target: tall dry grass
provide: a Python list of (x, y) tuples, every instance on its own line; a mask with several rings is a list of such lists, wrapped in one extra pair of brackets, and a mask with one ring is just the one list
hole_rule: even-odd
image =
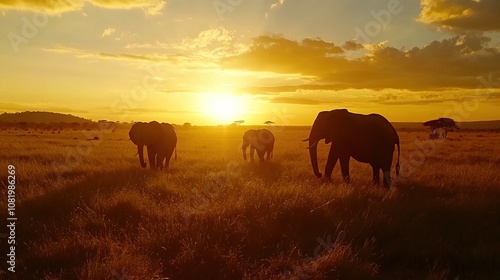
[[(396, 187), (389, 191), (371, 185), (371, 167), (351, 160), (351, 184), (343, 185), (338, 164), (331, 183), (316, 179), (312, 173), (305, 144), (300, 141), (308, 136), (308, 128), (276, 128), (276, 148), (272, 162), (251, 164), (243, 161), (239, 148), (245, 127), (225, 128), (179, 128), (178, 159), (167, 173), (140, 169), (133, 144), (129, 141), (126, 128), (100, 135), (101, 141), (86, 141), (88, 135), (77, 132), (34, 136), (3, 132), (0, 142), (0, 168), (12, 163), (17, 167), (18, 264), (16, 273), (1, 275), (13, 279), (457, 279), (500, 279), (500, 150), (498, 133), (464, 132), (451, 133), (446, 141), (434, 142), (431, 150), (426, 132), (401, 132), (402, 154), (406, 163)], [(53, 162), (64, 162), (78, 149), (86, 153), (61, 175), (52, 166)], [(320, 164), (324, 167), (328, 146), (320, 144)], [(0, 202), (4, 210), (5, 200)]]

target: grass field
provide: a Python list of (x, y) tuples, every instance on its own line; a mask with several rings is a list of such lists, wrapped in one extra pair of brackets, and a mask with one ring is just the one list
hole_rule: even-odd
[[(451, 132), (447, 141), (429, 141), (427, 131), (400, 131), (402, 162), (401, 174), (396, 186), (389, 191), (371, 185), (371, 166), (351, 160), (351, 184), (342, 183), (339, 164), (335, 168), (331, 183), (317, 179), (312, 172), (305, 143), (299, 141), (308, 137), (309, 127), (273, 127), (277, 141), (273, 160), (262, 164), (244, 162), (240, 153), (241, 136), (248, 127), (179, 127), (178, 159), (167, 173), (140, 169), (135, 147), (128, 138), (125, 126), (111, 133), (64, 131), (54, 134), (9, 130), (0, 132), (0, 164), (4, 185), (9, 163), (16, 167), (17, 262), (15, 274), (5, 272), (6, 264), (3, 260), (1, 279), (316, 279), (500, 279), (500, 133), (472, 131)], [(320, 143), (320, 169), (324, 168), (328, 146)], [(6, 213), (6, 185), (2, 189), (1, 212)], [(100, 136), (100, 141), (86, 141), (93, 136)], [(2, 260), (7, 249), (2, 241)]]

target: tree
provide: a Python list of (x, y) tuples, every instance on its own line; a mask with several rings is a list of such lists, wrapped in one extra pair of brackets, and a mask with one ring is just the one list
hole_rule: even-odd
[(235, 123), (238, 127), (239, 126), (246, 121), (242, 120), (236, 120), (238, 121), (234, 121), (234, 125)]
[(442, 134), (443, 138), (447, 138), (447, 132), (455, 130), (459, 128), (457, 124), (453, 119), (449, 118), (438, 118), (440, 119), (431, 120), (424, 123), (422, 124), (425, 126), (429, 127), (431, 131), (430, 138), (433, 139), (438, 139), (439, 137), (439, 130), (443, 130)]
[(191, 123), (187, 122), (186, 122), (182, 125), (185, 127), (190, 127), (193, 125)]
[(275, 122), (269, 120), (263, 123), (269, 126), (272, 126), (270, 125), (275, 124)]

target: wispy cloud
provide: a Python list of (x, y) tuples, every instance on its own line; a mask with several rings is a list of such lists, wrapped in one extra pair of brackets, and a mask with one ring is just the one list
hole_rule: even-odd
[(287, 104), (306, 105), (314, 105), (325, 104), (329, 102), (327, 102), (316, 100), (304, 98), (284, 97), (274, 97), (269, 100), (270, 103), (282, 103)]
[(210, 59), (218, 59), (224, 57), (241, 53), (247, 47), (237, 41), (233, 32), (223, 27), (219, 27), (202, 30), (195, 38), (186, 38), (179, 44), (173, 44), (168, 46), (168, 48), (184, 51)]
[(112, 34), (116, 32), (117, 31), (113, 28), (106, 28), (103, 32), (101, 36), (102, 37), (108, 37), (112, 35)]
[(0, 9), (5, 9), (28, 10), (40, 12), (54, 13), (56, 14), (76, 10), (80, 10), (86, 3), (90, 3), (96, 6), (113, 9), (122, 9), (141, 8), (148, 14), (160, 14), (167, 2), (163, 0), (139, 0), (135, 1), (125, 0), (82, 0), (78, 1), (58, 0), (45, 1), (33, 0), (8, 0), (0, 2)]
[(274, 3), (271, 5), (271, 9), (275, 9), (281, 6), (285, 3), (285, 0), (279, 0), (278, 2)]
[(49, 111), (65, 113), (79, 113), (84, 114), (89, 112), (85, 110), (81, 110), (57, 105), (50, 103), (44, 103), (24, 104), (10, 103), (4, 102), (0, 102), (0, 111), (14, 112), (25, 111)]
[(102, 52), (94, 52), (82, 49), (73, 48), (61, 46), (55, 46), (57, 47), (43, 49), (44, 51), (63, 54), (68, 54), (73, 55), (80, 58), (88, 58), (90, 57), (107, 59), (130, 60), (138, 60), (155, 62), (162, 61), (168, 61), (172, 62), (176, 60), (177, 56), (176, 55), (158, 54), (150, 54), (146, 55), (142, 54), (130, 54), (124, 53), (118, 54)]

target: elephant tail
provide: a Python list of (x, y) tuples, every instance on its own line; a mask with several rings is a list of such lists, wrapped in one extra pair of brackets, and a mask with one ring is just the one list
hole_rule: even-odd
[(400, 147), (399, 138), (397, 142), (396, 145), (397, 143), (398, 153), (398, 160), (396, 166), (396, 176), (398, 176), (400, 172)]
[(174, 158), (176, 162), (177, 160), (177, 150), (175, 146), (174, 149), (175, 155)]

